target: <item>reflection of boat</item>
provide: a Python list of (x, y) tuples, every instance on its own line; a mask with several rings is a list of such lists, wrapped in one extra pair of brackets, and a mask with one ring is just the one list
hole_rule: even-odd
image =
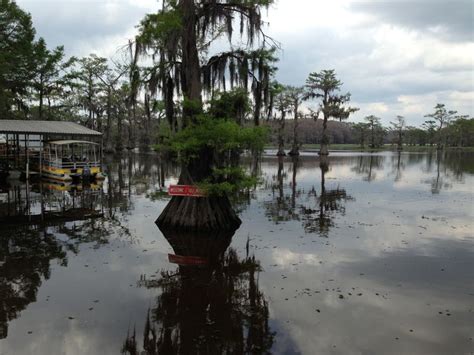
[(61, 181), (88, 180), (103, 179), (104, 177), (101, 169), (100, 158), (100, 144), (88, 141), (70, 140), (61, 140), (59, 141), (51, 141), (46, 144), (43, 153), (43, 157), (37, 163), (36, 169), (41, 172), (43, 176), (52, 179)]
[(73, 190), (78, 191), (82, 191), (86, 189), (91, 191), (95, 191), (101, 189), (102, 185), (101, 181), (94, 181), (88, 184), (75, 184), (71, 181), (61, 181), (47, 178), (42, 180), (41, 185), (43, 189), (53, 191), (69, 191)]
[(101, 217), (103, 216), (102, 205), (101, 182), (74, 184), (68, 182), (52, 180), (44, 180), (36, 184), (31, 185), (27, 184), (9, 185), (3, 193), (0, 189), (0, 230), (4, 228), (16, 227), (19, 225), (31, 225), (67, 222), (72, 221), (84, 220)]
[(0, 182), (5, 181), (9, 175), (9, 171), (10, 169), (9, 165), (7, 161), (0, 161)]

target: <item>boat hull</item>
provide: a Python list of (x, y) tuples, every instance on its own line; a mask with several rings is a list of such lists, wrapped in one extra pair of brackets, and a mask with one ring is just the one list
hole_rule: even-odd
[(87, 170), (82, 168), (72, 169), (56, 168), (48, 166), (43, 166), (41, 169), (41, 175), (47, 178), (59, 181), (68, 182), (84, 180), (90, 181), (97, 180), (103, 180), (105, 177), (100, 168), (101, 167), (93, 167)]

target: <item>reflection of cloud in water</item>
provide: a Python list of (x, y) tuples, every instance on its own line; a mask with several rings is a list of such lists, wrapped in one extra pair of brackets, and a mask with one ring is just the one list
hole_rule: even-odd
[(288, 249), (275, 249), (272, 253), (272, 258), (277, 265), (285, 267), (291, 264), (302, 263), (308, 265), (318, 265), (321, 260), (316, 254), (310, 253), (296, 253)]
[[(474, 248), (472, 243), (431, 240), (421, 249), (416, 246), (391, 251), (378, 256), (360, 252), (357, 259), (351, 250), (338, 248), (338, 262), (334, 262), (331, 255), (327, 263), (319, 268), (301, 268), (293, 273), (288, 270), (284, 273), (287, 277), (284, 290), (300, 290), (302, 282), (311, 290), (308, 295), (296, 293), (297, 301), (293, 303), (278, 301), (271, 306), (274, 317), (288, 320), (287, 330), (299, 345), (302, 353), (353, 353), (356, 348), (358, 353), (371, 352), (375, 349), (385, 349), (383, 353), (391, 354), (410, 353), (427, 353), (436, 354), (467, 353), (472, 345), (469, 339), (472, 329), (468, 325), (474, 321), (474, 309), (472, 301), (474, 294), (472, 281), (474, 277)], [(274, 259), (297, 263), (306, 258), (311, 262), (316, 258), (303, 253), (272, 251)], [(323, 260), (327, 256), (327, 252), (320, 256)], [(278, 269), (275, 278), (283, 271)]]
[(394, 285), (400, 283), (409, 284), (416, 289), (428, 288), (430, 296), (439, 291), (446, 291), (451, 293), (454, 287), (458, 290), (458, 295), (474, 292), (472, 280), (474, 280), (474, 246), (471, 242), (437, 239), (431, 239), (420, 246), (416, 245), (409, 248), (401, 248), (392, 250), (376, 257), (371, 256), (363, 260), (349, 262), (341, 266), (342, 271), (349, 274), (354, 270), (363, 272), (371, 279), (383, 284)]

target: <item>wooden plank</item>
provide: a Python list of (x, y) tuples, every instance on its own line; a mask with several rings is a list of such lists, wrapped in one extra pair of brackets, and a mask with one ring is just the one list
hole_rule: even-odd
[(168, 256), (169, 262), (174, 263), (180, 265), (207, 265), (209, 261), (205, 258), (196, 256), (179, 256), (181, 255), (168, 254)]
[(196, 186), (190, 185), (170, 185), (168, 189), (168, 195), (173, 196), (177, 196), (198, 197), (204, 197), (207, 195)]

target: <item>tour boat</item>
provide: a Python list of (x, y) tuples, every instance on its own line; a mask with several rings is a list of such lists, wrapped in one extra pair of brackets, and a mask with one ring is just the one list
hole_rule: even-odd
[(94, 142), (77, 140), (60, 140), (47, 142), (44, 147), (42, 154), (37, 161), (38, 169), (41, 173), (43, 177), (61, 181), (86, 180), (99, 180), (104, 179), (104, 175), (102, 171), (100, 159), (101, 152), (100, 145)]

